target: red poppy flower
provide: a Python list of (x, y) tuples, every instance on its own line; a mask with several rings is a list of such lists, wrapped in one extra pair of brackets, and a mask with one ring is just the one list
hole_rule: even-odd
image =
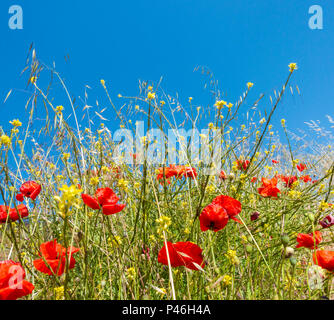
[(184, 167), (183, 172), (182, 176), (187, 177), (194, 179), (197, 177), (197, 172), (195, 168), (191, 167)]
[(296, 166), (299, 172), (301, 172), (307, 169), (306, 165), (304, 163), (300, 163)]
[(297, 181), (299, 179), (295, 176), (290, 176), (278, 175), (279, 178), (284, 182), (285, 186), (286, 187), (291, 188), (293, 183)]
[(261, 196), (266, 197), (270, 197), (277, 198), (280, 191), (277, 187), (277, 177), (271, 178), (273, 179), (262, 178), (262, 186), (258, 188), (258, 191)]
[(226, 175), (225, 171), (222, 170), (220, 173), (220, 177), (219, 175), (220, 179), (225, 180), (227, 179), (227, 175)]
[[(174, 244), (170, 242), (167, 242), (168, 254), (171, 266), (174, 267), (184, 266), (189, 269), (195, 270), (199, 270), (205, 266), (203, 259), (202, 253), (202, 249), (194, 243), (190, 242), (178, 242)], [(168, 265), (168, 261), (166, 248), (165, 244), (159, 252), (158, 257), (158, 262), (165, 265)]]
[(181, 165), (176, 165), (178, 166), (171, 165), (170, 167), (175, 170), (175, 176), (179, 178), (182, 177), (189, 177), (193, 179), (197, 177), (197, 174), (196, 169), (189, 166)]
[(251, 183), (255, 183), (257, 181), (257, 177), (253, 177), (251, 180)]
[(16, 263), (10, 259), (6, 261), (0, 261), (0, 300), (15, 300), (24, 296), (31, 294), (34, 289), (34, 285), (31, 283), (25, 280), (25, 272), (20, 263)]
[(164, 178), (164, 173), (167, 183), (170, 184), (170, 182), (169, 178), (173, 177), (182, 178), (180, 177), (185, 177), (185, 178), (189, 177), (193, 179), (197, 177), (197, 174), (196, 169), (188, 166), (180, 165), (170, 165), (169, 167), (159, 168), (158, 170), (157, 179), (159, 180), (163, 180)]
[(318, 250), (320, 251), (316, 251), (313, 255), (313, 259), (314, 263), (327, 270), (333, 272), (334, 270), (334, 251), (324, 250)]
[(260, 213), (256, 211), (252, 213), (250, 219), (251, 217), (251, 221), (254, 221), (258, 219), (260, 215)]
[(217, 205), (225, 209), (230, 219), (232, 219), (240, 223), (242, 223), (235, 216), (239, 214), (241, 212), (242, 208), (241, 203), (237, 200), (231, 197), (224, 195), (220, 195), (213, 199), (212, 203), (213, 205)]
[(246, 170), (249, 165), (250, 161), (248, 160), (237, 160), (237, 166), (238, 170), (241, 170), (246, 171)]
[(313, 249), (315, 244), (317, 248), (317, 246), (322, 240), (321, 232), (317, 231), (316, 230), (313, 236), (313, 233), (308, 234), (304, 234), (300, 233), (297, 235), (297, 240), (298, 244), (296, 247), (296, 248), (303, 247)]
[(277, 160), (272, 160), (273, 165), (274, 164), (278, 164), (280, 162)]
[(320, 225), (324, 228), (326, 228), (330, 227), (334, 225), (334, 216), (330, 214), (328, 215), (320, 221), (319, 220)]
[(101, 206), (103, 214), (107, 215), (111, 215), (119, 212), (123, 210), (126, 205), (124, 204), (118, 204), (116, 203), (120, 200), (119, 199), (116, 195), (111, 188), (101, 188), (96, 190), (95, 197), (89, 196), (91, 195), (83, 194), (81, 195), (83, 200), (86, 205), (92, 209), (96, 210), (100, 209)]
[(308, 175), (304, 175), (306, 176), (301, 176), (299, 179), (305, 182), (305, 183), (313, 181), (312, 180), (312, 178)]
[(228, 222), (229, 218), (227, 212), (224, 208), (219, 205), (215, 204), (210, 204), (206, 207), (205, 207), (199, 217), (200, 223), (200, 227), (202, 231), (212, 230), (216, 232), (224, 228)]
[(28, 216), (29, 214), (27, 207), (23, 204), (21, 204), (14, 208), (11, 209), (7, 206), (1, 205), (0, 208), (0, 223), (6, 223), (7, 219), (8, 214), (9, 216), (8, 222), (9, 221), (16, 221), (20, 219), (20, 217), (23, 218)]
[(16, 199), (21, 202), (23, 201), (24, 197), (31, 198), (29, 199), (35, 200), (41, 191), (41, 185), (40, 185), (34, 181), (29, 181), (24, 183), (23, 183), (21, 187), (20, 188), (20, 193), (16, 195)]
[(80, 248), (70, 247), (67, 249), (62, 246), (63, 245), (58, 244), (56, 239), (50, 242), (46, 242), (40, 245), (40, 253), (41, 251), (40, 257), (43, 257), (45, 259), (39, 259), (32, 261), (36, 269), (41, 272), (50, 275), (54, 274), (59, 276), (63, 274), (65, 269), (66, 263), (66, 254), (68, 255), (69, 263), (69, 269), (73, 269), (76, 262), (72, 255), (80, 250), (78, 249)]
[(177, 173), (174, 167), (162, 167), (158, 169), (157, 180), (164, 180), (164, 174), (168, 184), (170, 184), (169, 178), (170, 178), (176, 175)]

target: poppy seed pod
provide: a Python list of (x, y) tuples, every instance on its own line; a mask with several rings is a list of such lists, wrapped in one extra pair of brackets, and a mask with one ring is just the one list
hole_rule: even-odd
[(297, 263), (297, 261), (295, 257), (290, 257), (289, 262), (290, 260), (291, 265), (294, 267)]
[(230, 180), (234, 180), (235, 178), (235, 177), (234, 173), (230, 173), (228, 176), (229, 181)]
[(285, 248), (289, 243), (289, 239), (290, 240), (288, 235), (287, 234), (283, 234), (281, 238), (282, 243)]
[(294, 249), (290, 247), (286, 247), (285, 250), (285, 258), (290, 258), (292, 257), (294, 253)]

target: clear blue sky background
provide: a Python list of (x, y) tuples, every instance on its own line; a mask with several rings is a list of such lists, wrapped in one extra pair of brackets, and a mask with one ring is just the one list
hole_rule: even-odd
[[(138, 79), (157, 81), (163, 75), (163, 89), (172, 94), (178, 93), (185, 99), (190, 96), (200, 100), (203, 93), (203, 78), (192, 70), (199, 65), (209, 66), (227, 95), (227, 100), (235, 102), (245, 88), (245, 83), (251, 81), (255, 83), (252, 94), (254, 99), (263, 92), (269, 95), (281, 86), (288, 74), (288, 63), (297, 61), (299, 69), (294, 76), (292, 84), (299, 85), (302, 95), (286, 100), (283, 104), (278, 117), (287, 119), (289, 126), (305, 128), (304, 122), (313, 119), (325, 120), (325, 114), (333, 115), (334, 89), (334, 1), (284, 0), (258, 0), (254, 1), (238, 0), (170, 0), (122, 1), (100, 0), (94, 1), (72, 0), (47, 1), (43, 0), (0, 0), (0, 32), (1, 36), (0, 67), (0, 125), (5, 125), (13, 118), (24, 119), (24, 105), (28, 95), (22, 91), (18, 91), (3, 105), (3, 100), (10, 89), (25, 89), (26, 78), (19, 78), (30, 44), (34, 43), (39, 59), (50, 65), (55, 61), (58, 70), (65, 79), (72, 95), (82, 95), (84, 85), (88, 84), (95, 90), (97, 95), (104, 95), (98, 80), (102, 78), (111, 84), (114, 95), (121, 93), (131, 95), (137, 94)], [(24, 15), (24, 30), (10, 30), (8, 26), (8, 7), (14, 4), (22, 5)], [(308, 8), (314, 4), (322, 5), (324, 15), (324, 30), (311, 30), (308, 26)], [(70, 55), (70, 62), (65, 62), (64, 55)], [(60, 100), (57, 104), (66, 103)]]

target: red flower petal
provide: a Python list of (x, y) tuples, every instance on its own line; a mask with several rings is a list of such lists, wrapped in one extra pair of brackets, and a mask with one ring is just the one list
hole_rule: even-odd
[[(205, 264), (203, 260), (202, 253), (202, 249), (194, 243), (190, 242), (179, 242), (174, 244), (170, 242), (167, 242), (168, 252), (169, 257), (171, 266), (174, 267), (184, 266), (189, 269), (196, 270), (203, 268)], [(163, 264), (168, 265), (167, 253), (165, 244), (158, 254), (158, 262)]]
[(206, 207), (205, 207), (199, 217), (200, 223), (200, 227), (202, 231), (212, 230), (216, 232), (224, 228), (228, 222), (229, 218), (227, 212), (224, 208), (219, 205), (215, 204), (210, 204)]
[(121, 211), (125, 208), (126, 205), (124, 204), (112, 204), (110, 205), (103, 205), (102, 210), (103, 214), (106, 215), (110, 215), (115, 214)]
[(236, 215), (237, 215), (241, 212), (242, 208), (241, 203), (237, 200), (231, 197), (225, 195), (221, 195), (217, 197), (212, 201), (212, 204), (217, 204), (224, 208), (227, 212), (228, 216), (231, 218)]
[(99, 204), (97, 200), (91, 196), (86, 194), (81, 194), (81, 196), (83, 200), (83, 201), (86, 205), (92, 209), (96, 210), (101, 208), (100, 207)]

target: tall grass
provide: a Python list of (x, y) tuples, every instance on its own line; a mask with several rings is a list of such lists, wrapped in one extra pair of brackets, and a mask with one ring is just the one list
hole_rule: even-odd
[[(0, 150), (0, 191), (3, 204), (12, 207), (18, 206), (15, 197), (23, 181), (34, 180), (43, 187), (36, 201), (24, 200), (30, 212), (28, 217), (15, 222), (7, 221), (0, 225), (0, 260), (11, 259), (21, 263), (35, 289), (26, 299), (318, 299), (323, 296), (331, 297), (332, 275), (325, 272), (320, 286), (314, 286), (312, 250), (304, 248), (296, 249), (291, 254), (286, 251), (295, 248), (297, 233), (308, 233), (322, 229), (318, 222), (331, 211), (329, 204), (333, 199), (333, 151), (328, 147), (289, 132), (289, 125), (283, 123), (281, 138), (274, 129), (272, 119), (280, 113), (280, 103), (290, 91), (290, 82), (295, 70), (290, 70), (279, 93), (269, 99), (263, 94), (253, 102), (249, 102), (250, 83), (236, 104), (217, 107), (217, 101), (225, 100), (211, 72), (209, 86), (212, 96), (206, 108), (197, 106), (191, 98), (186, 106), (164, 92), (160, 84), (140, 82), (138, 96), (118, 97), (116, 102), (112, 100), (108, 83), (102, 80), (101, 85), (113, 115), (110, 121), (105, 117), (105, 107), (88, 105), (90, 88), (86, 85), (84, 97), (74, 100), (59, 72), (39, 62), (34, 50), (24, 72), (28, 74), (30, 95), (26, 104), (28, 116), (21, 120), (24, 126), (5, 131), (0, 128), (0, 134), (10, 136), (10, 143), (2, 143)], [(208, 129), (208, 135), (200, 137), (208, 143), (201, 144), (198, 155), (191, 155), (192, 137), (184, 138), (178, 133), (177, 161), (197, 169), (197, 178), (167, 179), (168, 153), (161, 155), (162, 163), (152, 164), (148, 158), (148, 151), (155, 138), (141, 138), (141, 151), (133, 150), (133, 164), (128, 164), (124, 154), (114, 155), (122, 141), (116, 142), (111, 131), (120, 126), (136, 135), (136, 121), (144, 121), (146, 130), (157, 127), (165, 133), (162, 144), (168, 145), (167, 129)], [(242, 203), (242, 211), (238, 217), (241, 223), (230, 221), (224, 229), (217, 232), (201, 232), (198, 218), (204, 207), (220, 194), (231, 196)], [(76, 266), (70, 270), (68, 258), (63, 276), (45, 275), (36, 270), (32, 262), (39, 258), (40, 244), (55, 239), (65, 247), (73, 246), (81, 249), (75, 256)], [(192, 241), (202, 248), (205, 265), (203, 269), (195, 270), (158, 263), (158, 252), (167, 242)], [(120, 213), (107, 216), (84, 205), (79, 193), (94, 195), (97, 188), (111, 187), (126, 206)], [(272, 178), (276, 174), (287, 175), (311, 175), (314, 183), (298, 180), (291, 189), (278, 182), (281, 193), (277, 199), (263, 198), (258, 191), (262, 177)], [(80, 191), (67, 204), (62, 197), (66, 192), (62, 185), (82, 187)], [(319, 247), (333, 249), (333, 228), (323, 231), (323, 241)], [(214, 159), (217, 155), (227, 178), (222, 180), (214, 167)], [(250, 160), (246, 170), (239, 170), (236, 160)], [(217, 142), (210, 136), (215, 128), (221, 133), (221, 140)], [(270, 100), (270, 109), (262, 116), (258, 110)], [(301, 174), (295, 166), (301, 162), (306, 163), (308, 169)], [(208, 148), (208, 162), (200, 160), (203, 147)], [(63, 89), (62, 102), (52, 91)], [(253, 212), (259, 212), (259, 218), (253, 222), (250, 218)], [(163, 179), (157, 180), (157, 171), (162, 167)], [(222, 147), (218, 156), (215, 150), (218, 145)], [(279, 164), (273, 164), (272, 159), (278, 160)]]

